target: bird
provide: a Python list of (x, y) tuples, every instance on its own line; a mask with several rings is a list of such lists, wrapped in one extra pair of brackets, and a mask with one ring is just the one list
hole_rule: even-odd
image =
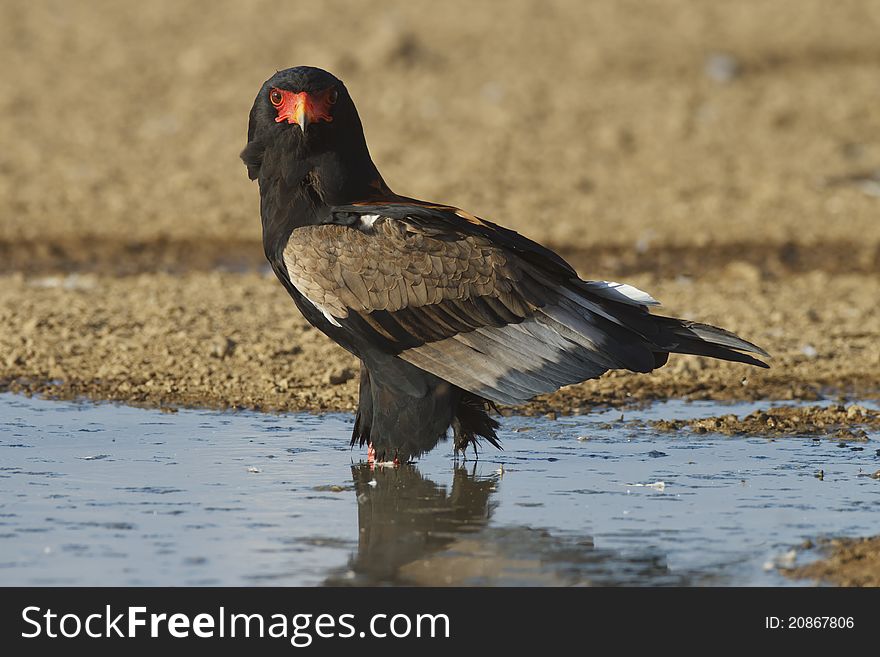
[(499, 449), (497, 405), (520, 406), (535, 396), (598, 377), (612, 369), (647, 373), (666, 364), (670, 353), (698, 355), (768, 368), (754, 355), (770, 357), (765, 350), (720, 327), (651, 313), (658, 301), (634, 286), (610, 281), (581, 279), (573, 267), (555, 252), (522, 235), (456, 207), (399, 195), (390, 189), (371, 158), (359, 114), (343, 81), (321, 68), (298, 66), (278, 71), (262, 84), (249, 113), (247, 143), (240, 155), (250, 179), (258, 181), (263, 249), (272, 269), (306, 320), (360, 361), (358, 405), (351, 437), (351, 447), (368, 445), (369, 461), (405, 463), (417, 458), (452, 436), (455, 456), (485, 441)]

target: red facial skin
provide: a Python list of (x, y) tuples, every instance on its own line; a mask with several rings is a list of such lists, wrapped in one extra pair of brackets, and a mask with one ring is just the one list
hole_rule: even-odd
[(279, 114), (275, 119), (276, 123), (286, 121), (290, 124), (296, 123), (304, 130), (307, 125), (321, 121), (332, 122), (331, 106), (336, 102), (337, 92), (332, 87), (312, 94), (304, 92), (295, 93), (291, 91), (277, 88), (271, 89), (269, 95), (270, 101)]

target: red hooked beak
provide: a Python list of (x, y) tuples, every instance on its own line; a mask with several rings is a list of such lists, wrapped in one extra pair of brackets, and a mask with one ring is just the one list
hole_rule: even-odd
[(281, 122), (286, 121), (290, 124), (298, 124), (304, 135), (309, 124), (324, 121), (331, 122), (333, 118), (330, 112), (330, 106), (336, 101), (336, 94), (335, 90), (330, 89), (312, 94), (305, 92), (296, 93), (281, 89), (272, 89), (270, 93), (270, 100), (278, 112), (275, 122)]

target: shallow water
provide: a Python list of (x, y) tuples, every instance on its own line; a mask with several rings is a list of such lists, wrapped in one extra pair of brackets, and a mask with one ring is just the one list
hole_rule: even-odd
[[(503, 453), (487, 447), (478, 461), (454, 462), (448, 442), (412, 466), (371, 470), (361, 463), (365, 450), (349, 450), (350, 415), (275, 415), (185, 410), (172, 414), (120, 406), (47, 401), (2, 394), (0, 408), (0, 585), (117, 585), (516, 584), (692, 585), (791, 584), (768, 565), (791, 557), (790, 549), (809, 536), (877, 534), (880, 508), (880, 482), (864, 475), (880, 468), (876, 432), (870, 442), (846, 444), (806, 437), (771, 439), (658, 432), (618, 421), (620, 410), (557, 420), (512, 417), (503, 419)], [(769, 404), (720, 405), (668, 402), (626, 414), (626, 419), (681, 418), (747, 412)]]

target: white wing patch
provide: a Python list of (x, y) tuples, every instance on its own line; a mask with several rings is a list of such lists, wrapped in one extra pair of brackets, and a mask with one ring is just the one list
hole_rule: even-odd
[(295, 285), (294, 285), (303, 297), (324, 315), (325, 318), (332, 324), (338, 327), (341, 327), (341, 325), (336, 318), (332, 315), (322, 306), (311, 299), (307, 296)]
[(341, 326), (337, 319), (330, 314), (327, 310), (308, 299), (314, 305), (318, 308), (329, 322), (337, 327), (341, 327)]
[(609, 281), (587, 281), (582, 284), (592, 292), (608, 299), (632, 305), (650, 305), (648, 306), (660, 305), (660, 302), (647, 293), (631, 285)]
[(364, 230), (372, 230), (374, 224), (382, 215), (360, 215), (360, 228)]

